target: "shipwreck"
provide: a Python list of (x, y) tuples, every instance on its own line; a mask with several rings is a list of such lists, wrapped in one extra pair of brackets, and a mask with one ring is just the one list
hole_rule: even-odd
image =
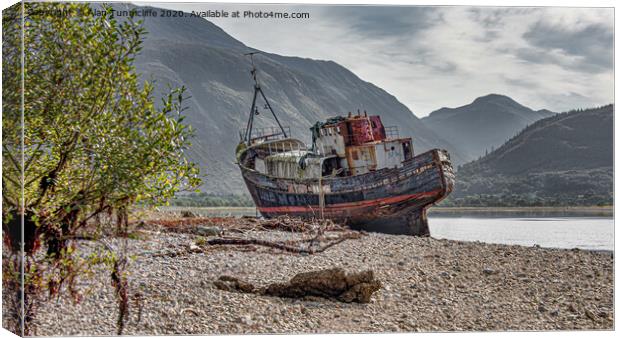
[[(317, 123), (311, 127), (312, 142), (310, 146), (290, 135), (290, 129), (281, 124), (263, 91), (257, 77), (257, 70), (252, 59), (251, 75), (254, 81), (254, 94), (247, 124), (240, 132), (240, 141), (236, 152), (237, 162), (248, 189), (260, 213), (266, 218), (288, 215), (304, 218), (326, 218), (365, 230), (428, 236), (429, 230), (426, 213), (428, 208), (443, 199), (452, 191), (455, 178), (448, 151), (439, 149), (434, 149), (415, 155), (411, 137), (400, 137), (397, 128), (384, 126), (379, 115), (370, 115), (365, 112), (334, 117)], [(278, 127), (264, 128), (254, 128), (254, 119), (258, 112), (257, 100), (260, 96), (264, 100), (266, 109), (271, 113)]]

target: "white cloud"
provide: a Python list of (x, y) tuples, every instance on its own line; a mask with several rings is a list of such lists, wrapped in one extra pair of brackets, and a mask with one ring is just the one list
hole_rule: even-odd
[[(209, 19), (228, 33), (249, 46), (265, 51), (286, 55), (332, 60), (346, 67), (365, 80), (373, 83), (394, 95), (418, 116), (423, 116), (443, 106), (459, 106), (470, 102), (477, 97), (491, 93), (505, 94), (534, 109), (546, 108), (556, 111), (605, 104), (613, 101), (613, 68), (604, 66), (596, 68), (591, 56), (612, 57), (613, 43), (594, 35), (591, 40), (587, 35), (613, 30), (613, 9), (575, 8), (513, 8), (437, 7), (433, 8), (391, 7), (382, 8), (342, 6), (300, 6), (270, 5), (153, 3), (152, 6), (187, 10), (256, 10), (286, 12), (309, 12), (311, 17), (305, 20), (267, 19)], [(572, 36), (588, 42), (589, 53), (577, 54), (580, 46), (572, 45)], [(541, 22), (546, 26), (545, 35), (537, 40), (526, 36), (535, 37)], [(602, 27), (589, 33), (588, 28)]]

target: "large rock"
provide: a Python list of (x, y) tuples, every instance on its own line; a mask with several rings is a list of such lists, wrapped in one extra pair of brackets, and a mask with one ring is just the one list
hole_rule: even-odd
[(271, 284), (261, 289), (257, 288), (250, 284), (233, 277), (227, 276), (221, 276), (214, 284), (217, 288), (227, 291), (234, 291), (289, 298), (297, 298), (318, 297), (336, 300), (343, 302), (351, 302), (368, 303), (373, 293), (377, 291), (381, 288), (381, 282), (375, 279), (373, 271), (370, 270), (357, 273), (346, 274), (344, 270), (340, 268), (332, 268), (323, 270), (306, 272), (295, 275), (288, 283), (277, 283)]

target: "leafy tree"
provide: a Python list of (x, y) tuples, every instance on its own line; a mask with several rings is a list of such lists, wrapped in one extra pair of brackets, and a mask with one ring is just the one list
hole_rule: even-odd
[[(132, 205), (150, 206), (164, 203), (180, 191), (199, 185), (198, 168), (184, 157), (192, 131), (183, 121), (183, 88), (171, 90), (159, 104), (155, 104), (153, 83), (140, 81), (133, 65), (134, 58), (140, 51), (145, 32), (140, 21), (129, 18), (115, 18), (110, 7), (104, 7), (103, 14), (95, 15), (88, 4), (70, 3), (25, 3), (23, 31), (21, 3), (3, 11), (3, 172), (2, 176), (3, 236), (5, 243), (3, 285), (15, 293), (14, 312), (16, 333), (31, 334), (30, 324), (36, 313), (37, 305), (64, 290), (78, 301), (80, 296), (75, 281), (94, 264), (106, 263), (110, 266), (119, 301), (119, 334), (122, 330), (127, 302), (126, 282), (123, 271), (126, 259), (117, 252), (107, 250), (95, 256), (80, 255), (73, 240), (77, 236), (96, 236), (112, 227), (123, 234)], [(22, 112), (21, 106), (22, 80), (24, 84)], [(20, 287), (24, 292), (24, 299), (20, 298)], [(23, 304), (25, 312), (22, 316), (20, 308)], [(21, 238), (22, 222), (24, 234)]]

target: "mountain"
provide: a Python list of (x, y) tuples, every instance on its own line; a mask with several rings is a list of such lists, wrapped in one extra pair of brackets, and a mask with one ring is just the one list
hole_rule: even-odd
[(457, 185), (452, 197), (453, 201), (466, 204), (474, 204), (480, 202), (480, 195), (486, 195), (487, 202), (498, 204), (510, 199), (524, 203), (561, 205), (613, 204), (613, 104), (598, 108), (567, 112), (540, 120), (526, 128), (496, 150), (476, 161), (463, 165), (457, 174)]
[[(553, 112), (546, 110), (535, 111), (518, 103), (507, 96), (495, 94), (490, 94), (476, 99), (470, 104), (456, 108), (442, 108), (433, 112), (423, 119), (424, 124), (451, 144), (457, 147), (456, 151), (465, 163), (472, 160), (499, 146), (521, 129), (538, 120), (553, 115)], [(456, 159), (456, 164), (462, 164)]]
[[(188, 156), (199, 164), (207, 176), (202, 190), (214, 193), (246, 193), (246, 189), (235, 163), (234, 151), (239, 141), (239, 129), (245, 127), (253, 94), (253, 83), (250, 76), (251, 63), (245, 53), (258, 50), (249, 47), (229, 35), (220, 28), (205, 19), (187, 16), (183, 17), (142, 17), (147, 33), (141, 54), (136, 58), (135, 65), (144, 78), (155, 80), (159, 93), (164, 93), (169, 83), (174, 87), (184, 85), (190, 98), (186, 102), (186, 121), (193, 126), (195, 133)], [(334, 62), (278, 55), (264, 52), (254, 57), (261, 85), (282, 124), (291, 126), (292, 135), (305, 141), (310, 141), (310, 127), (317, 121), (333, 116), (359, 110), (381, 115), (385, 125), (399, 126), (400, 136), (413, 136), (415, 152), (419, 152), (432, 148), (444, 148), (450, 150), (455, 149), (422, 123), (408, 108), (383, 89), (363, 80), (347, 69)], [(263, 102), (259, 101), (260, 115), (255, 119), (257, 128), (275, 125)], [(114, 4), (116, 8), (126, 9), (134, 6)]]

